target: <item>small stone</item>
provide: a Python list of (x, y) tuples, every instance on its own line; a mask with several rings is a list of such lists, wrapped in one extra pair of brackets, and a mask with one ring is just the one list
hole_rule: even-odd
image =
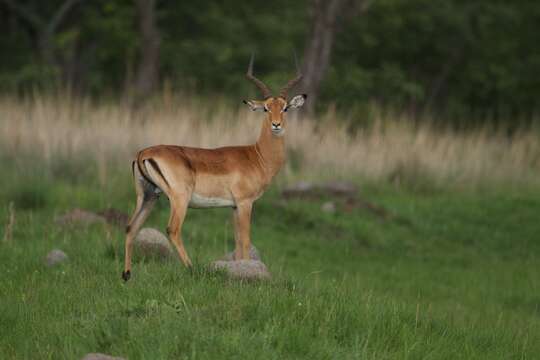
[(334, 202), (330, 201), (327, 202), (326, 202), (321, 206), (321, 210), (326, 213), (335, 213), (336, 209), (336, 206)]
[[(249, 252), (249, 256), (251, 260), (254, 260), (261, 261), (259, 251), (254, 247), (256, 246), (251, 245)], [(223, 257), (223, 259), (221, 260), (228, 261), (233, 261), (235, 252), (233, 251), (228, 253)]]
[(85, 355), (81, 360), (125, 360), (124, 358), (120, 357), (116, 357), (100, 353), (89, 353)]
[(52, 249), (47, 255), (45, 260), (46, 264), (46, 265), (50, 267), (65, 261), (68, 260), (68, 256), (62, 251), (58, 249)]
[(254, 260), (248, 260), (226, 261), (219, 260), (212, 263), (212, 268), (215, 270), (224, 270), (228, 276), (235, 279), (256, 280), (262, 280), (269, 279), (271, 276), (265, 264), (260, 261)]
[(170, 257), (173, 253), (172, 247), (167, 237), (159, 231), (153, 228), (142, 228), (134, 240), (135, 255), (136, 254), (146, 257), (156, 257), (162, 259)]

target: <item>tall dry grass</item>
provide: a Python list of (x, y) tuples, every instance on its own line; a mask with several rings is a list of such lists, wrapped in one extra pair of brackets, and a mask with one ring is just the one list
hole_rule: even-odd
[[(349, 134), (343, 121), (338, 121), (335, 114), (329, 113), (316, 121), (307, 118), (301, 121), (290, 113), (286, 137), (291, 160), (284, 171), (286, 177), (360, 177), (373, 181), (414, 182), (426, 179), (439, 183), (468, 184), (481, 184), (487, 182), (500, 182), (518, 184), (537, 184), (540, 172), (540, 138), (538, 133), (522, 131), (508, 137), (505, 133), (486, 129), (465, 133), (437, 129), (427, 123), (416, 125), (404, 118), (397, 119), (375, 114), (369, 125), (362, 128), (353, 135)], [(150, 105), (135, 111), (120, 104), (95, 104), (88, 100), (75, 100), (67, 96), (35, 96), (25, 100), (9, 97), (0, 98), (0, 148), (8, 157), (23, 153), (36, 155), (47, 165), (59, 157), (66, 161), (89, 157), (95, 160), (101, 173), (100, 178), (105, 181), (107, 164), (128, 163), (138, 149), (155, 144), (177, 144), (209, 148), (235, 144), (247, 144), (255, 141), (264, 115), (228, 105), (222, 101), (202, 101), (195, 98), (165, 94)]]

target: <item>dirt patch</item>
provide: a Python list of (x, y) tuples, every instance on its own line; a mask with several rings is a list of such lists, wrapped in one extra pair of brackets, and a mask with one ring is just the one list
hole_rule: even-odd
[(78, 208), (75, 208), (62, 215), (55, 218), (55, 223), (62, 226), (71, 225), (80, 225), (87, 226), (100, 223), (106, 223), (105, 218), (93, 212)]
[(344, 212), (351, 212), (357, 209), (363, 209), (383, 220), (395, 220), (400, 223), (405, 224), (410, 224), (410, 221), (402, 217), (396, 215), (382, 206), (366, 200), (359, 196), (359, 189), (355, 184), (347, 182), (337, 181), (315, 184), (302, 181), (286, 187), (282, 192), (282, 198), (287, 199), (321, 200), (329, 198), (333, 200), (324, 203), (320, 210), (327, 213)]
[(125, 228), (127, 225), (129, 221), (129, 216), (125, 213), (116, 209), (112, 208), (108, 208), (98, 212), (97, 214), (105, 219), (106, 222), (112, 225), (116, 225), (120, 227)]
[(55, 218), (55, 223), (62, 226), (75, 225), (89, 226), (95, 224), (108, 224), (124, 228), (127, 226), (129, 219), (128, 215), (114, 208), (109, 208), (96, 212), (91, 211), (79, 208), (75, 208)]

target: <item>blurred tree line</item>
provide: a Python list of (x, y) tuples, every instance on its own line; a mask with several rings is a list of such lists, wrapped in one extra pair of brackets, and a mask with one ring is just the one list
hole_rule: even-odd
[(540, 31), (540, 2), (531, 0), (318, 0), (230, 1), (94, 0), (0, 0), (0, 91), (22, 93), (34, 89), (67, 88), (78, 94), (100, 96), (123, 95), (135, 99), (143, 99), (165, 87), (210, 95), (224, 94), (236, 100), (257, 94), (243, 77), (251, 52), (256, 53), (255, 74), (276, 89), (295, 73), (293, 50), (298, 51), (304, 78), (301, 88), (310, 94), (311, 105), (321, 110), (334, 103), (338, 109), (364, 111), (369, 103), (418, 115), (428, 112), (457, 117), (488, 119), (532, 119), (539, 109), (540, 77), (540, 49), (537, 38)]

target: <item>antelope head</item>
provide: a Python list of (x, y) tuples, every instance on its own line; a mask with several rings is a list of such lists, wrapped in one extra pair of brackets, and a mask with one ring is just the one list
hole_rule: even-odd
[(270, 128), (274, 136), (282, 136), (285, 131), (285, 113), (289, 110), (296, 109), (302, 107), (308, 95), (304, 94), (293, 96), (290, 100), (287, 93), (301, 80), (302, 76), (299, 70), (296, 62), (297, 73), (296, 77), (292, 79), (284, 86), (281, 89), (278, 96), (273, 96), (271, 90), (260, 80), (253, 75), (253, 68), (254, 56), (252, 55), (246, 75), (247, 79), (252, 81), (262, 93), (264, 100), (244, 100), (243, 102), (249, 106), (252, 111), (263, 111), (267, 113), (266, 121), (270, 122)]

